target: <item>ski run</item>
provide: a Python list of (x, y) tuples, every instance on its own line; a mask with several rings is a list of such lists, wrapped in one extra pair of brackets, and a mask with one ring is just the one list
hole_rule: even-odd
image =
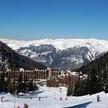
[[(27, 94), (20, 93), (20, 96), (19, 97), (11, 95), (10, 93), (4, 94), (6, 93), (1, 93), (0, 96), (0, 100), (3, 96), (4, 98), (4, 100), (0, 101), (0, 108), (14, 108), (15, 105), (15, 108), (24, 108), (24, 104), (27, 104), (28, 106), (28, 108), (108, 108), (108, 94), (106, 94), (103, 92), (92, 95), (89, 95), (77, 97), (73, 96), (67, 97), (66, 95), (67, 89), (64, 87), (53, 88), (51, 87), (47, 87), (43, 86), (45, 87), (39, 87), (41, 88), (37, 91), (33, 93), (32, 92)], [(100, 102), (97, 102), (96, 96), (99, 95), (100, 97)]]

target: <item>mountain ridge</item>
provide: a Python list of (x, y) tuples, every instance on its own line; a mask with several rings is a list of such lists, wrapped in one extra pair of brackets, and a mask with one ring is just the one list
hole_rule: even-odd
[[(72, 47), (80, 45), (84, 45), (82, 46), (87, 45), (88, 45), (92, 43), (93, 44), (101, 44), (99, 43), (103, 44), (101, 43), (105, 44), (103, 43), (108, 43), (108, 40), (94, 39), (95, 38), (85, 39), (46, 39), (32, 40), (24, 40), (10, 39), (6, 39), (0, 38), (0, 40), (4, 42), (5, 43), (6, 43), (10, 46), (14, 48), (12, 49), (19, 49), (17, 48), (21, 46), (19, 45), (26, 47), (24, 46), (32, 45), (30, 44), (37, 46), (44, 44), (51, 45), (55, 47), (57, 49), (62, 50)], [(13, 43), (16, 47), (16, 48), (10, 44), (8, 43)]]
[(102, 55), (108, 51), (108, 45), (107, 47), (108, 41), (96, 39), (90, 38), (92, 39), (43, 39), (30, 41), (18, 40), (4, 39), (0, 39), (1, 40), (6, 43), (6, 44), (12, 48), (18, 53), (22, 55), (26, 56), (38, 62), (42, 63), (48, 67), (60, 69), (72, 69), (79, 68), (79, 67), (88, 63), (94, 60)]

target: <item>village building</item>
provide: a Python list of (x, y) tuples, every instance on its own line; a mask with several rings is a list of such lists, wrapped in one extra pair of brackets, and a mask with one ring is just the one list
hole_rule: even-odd
[(18, 69), (20, 70), (13, 70), (13, 71), (10, 69), (9, 69), (6, 71), (2, 71), (0, 72), (0, 76), (1, 78), (3, 74), (5, 77), (5, 79), (10, 78), (13, 83), (14, 79), (16, 82), (21, 74), (22, 75), (22, 79), (26, 79), (31, 81), (31, 80), (36, 83), (38, 83), (42, 85), (45, 85), (49, 87), (55, 87), (62, 86), (66, 86), (70, 85), (75, 86), (76, 82), (78, 81), (79, 77), (78, 75), (80, 75), (76, 72), (72, 72), (68, 70), (67, 71), (65, 70), (66, 71), (62, 70), (53, 70), (50, 68), (45, 69), (47, 70), (37, 70), (39, 69), (31, 70), (25, 70), (22, 68)]

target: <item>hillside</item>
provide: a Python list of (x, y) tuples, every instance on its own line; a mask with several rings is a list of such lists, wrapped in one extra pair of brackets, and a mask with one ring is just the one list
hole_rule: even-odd
[[(37, 108), (35, 107), (40, 108), (97, 108), (95, 107), (102, 108), (107, 108), (108, 104), (108, 94), (106, 94), (103, 92), (96, 94), (92, 95), (88, 95), (79, 97), (72, 96), (68, 97), (66, 95), (66, 91), (67, 89), (63, 87), (55, 88), (43, 87), (45, 88), (40, 88), (44, 91), (38, 94), (25, 94), (21, 97), (20, 98), (16, 97), (15, 100), (15, 104), (17, 108), (18, 105), (22, 108), (24, 107), (24, 103), (29, 104), (27, 105), (31, 108)], [(14, 99), (13, 95), (12, 95), (8, 93), (9, 94), (0, 94), (0, 97), (4, 96), (7, 101), (1, 102), (0, 100), (0, 108), (9, 108), (10, 105), (10, 108), (13, 108), (14, 104)], [(101, 95), (100, 96), (101, 101), (99, 102), (97, 102), (96, 97), (97, 95)], [(40, 101), (39, 102), (39, 97), (41, 97)], [(62, 97), (62, 100), (60, 100), (60, 97)], [(32, 100), (31, 98), (32, 96)], [(67, 97), (67, 101), (66, 99)]]
[(29, 58), (24, 56), (17, 53), (5, 44), (1, 42), (0, 43), (0, 65), (1, 69), (5, 69), (3, 68), (8, 69), (8, 68), (12, 69), (16, 69), (20, 68), (29, 69), (36, 69), (34, 68), (41, 69), (45, 69), (47, 68), (43, 65), (34, 61)]
[[(76, 87), (75, 95), (80, 95), (89, 94), (93, 94), (98, 92), (105, 91), (107, 94), (108, 90), (108, 53), (105, 54), (97, 59), (93, 61), (92, 62), (87, 64), (88, 65), (82, 66), (80, 69), (76, 70), (83, 73), (81, 74), (85, 74), (88, 76), (81, 82), (79, 82), (79, 83)], [(81, 92), (78, 92), (79, 91)]]
[(81, 72), (86, 74), (92, 69), (93, 69), (97, 71), (102, 71), (100, 72), (104, 71), (108, 71), (108, 53), (107, 53), (105, 54), (104, 54), (95, 60), (91, 62), (84, 66), (83, 66), (78, 70), (83, 71)]

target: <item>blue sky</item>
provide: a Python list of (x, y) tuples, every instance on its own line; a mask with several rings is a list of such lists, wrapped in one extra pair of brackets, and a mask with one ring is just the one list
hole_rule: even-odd
[(91, 38), (108, 39), (108, 0), (0, 0), (0, 38), (8, 38), (23, 39), (27, 40), (31, 39), (54, 38)]

